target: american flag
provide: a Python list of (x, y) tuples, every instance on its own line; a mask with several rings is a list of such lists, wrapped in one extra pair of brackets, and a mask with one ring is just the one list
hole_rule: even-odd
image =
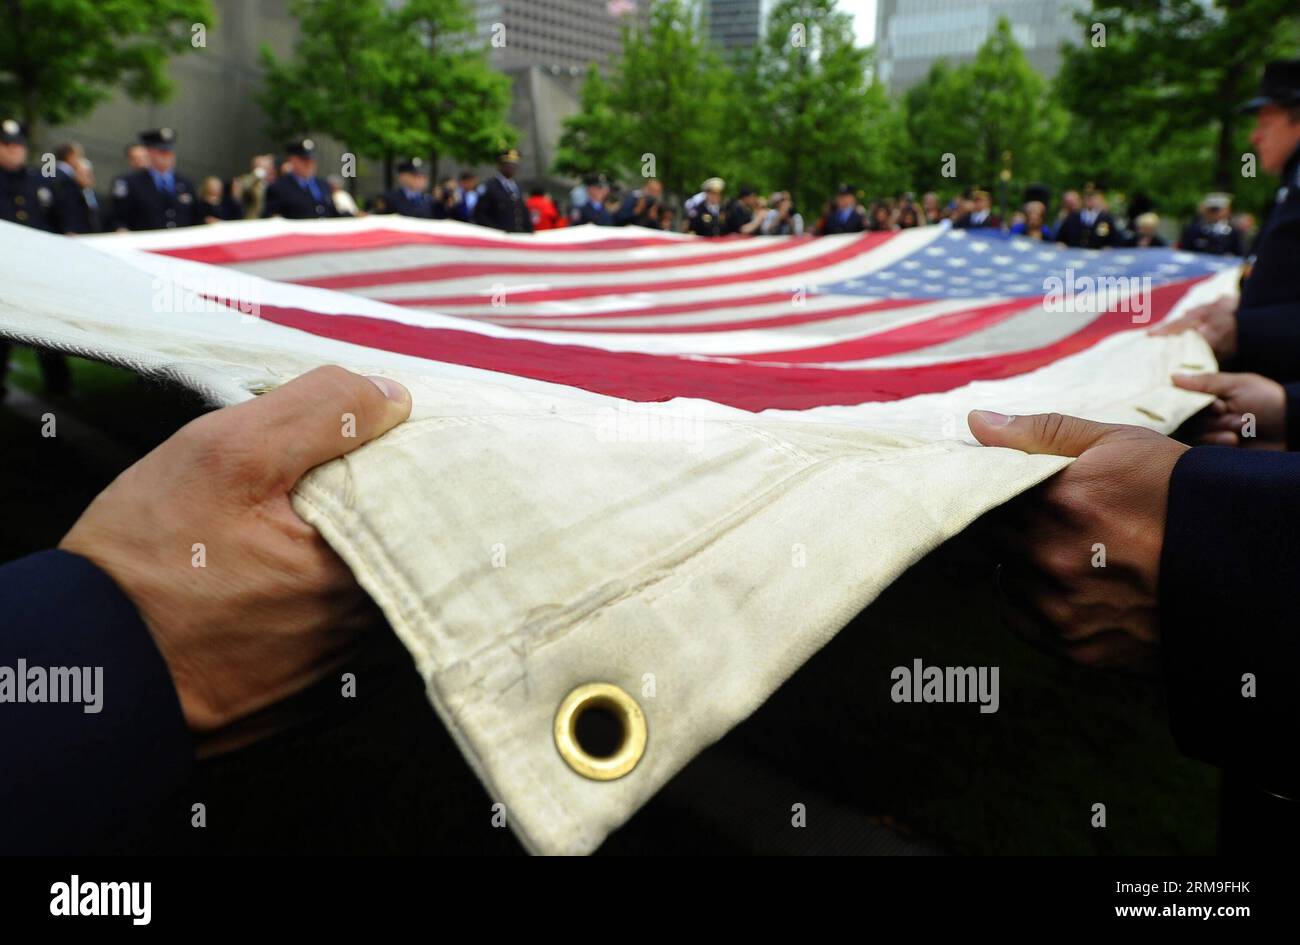
[[(1206, 401), (1169, 383), (1172, 370), (1212, 370), (1210, 350), (1198, 336), (1147, 337), (1148, 326), (1233, 286), (1233, 261), (1166, 250), (1071, 251), (1015, 237), (940, 228), (815, 238), (696, 239), (687, 235), (584, 227), (513, 237), (463, 224), (375, 217), (325, 221), (268, 220), (72, 240), (0, 223), (7, 289), (0, 296), (0, 335), (103, 359), (185, 383), (219, 403), (235, 403), (326, 362), (397, 378), (413, 391), (412, 418), (386, 436), (308, 474), (294, 490), (295, 510), (320, 530), (383, 610), (426, 682), (431, 703), (530, 851), (590, 852), (697, 753), (741, 720), (911, 564), (984, 513), (1061, 469), (1065, 459), (974, 446), (963, 419), (972, 407), (1023, 413), (1053, 410), (1171, 430)], [(643, 760), (616, 781), (591, 781), (567, 767), (553, 742), (557, 707), (579, 685), (601, 681), (640, 694), (648, 673), (659, 681), (656, 697), (638, 699), (649, 733)], [(1132, 294), (1079, 291), (1081, 305), (1052, 306), (1055, 282), (1076, 288), (1120, 278), (1144, 279)], [(1141, 295), (1141, 318), (1124, 308)]]
[[(450, 223), (403, 229), (374, 219), (344, 232), (296, 232), (175, 247), (163, 240), (155, 250), (170, 257), (223, 266), (270, 280), (362, 296), (392, 306), (390, 317), (262, 304), (261, 317), (299, 330), (374, 348), (567, 385), (638, 402), (695, 397), (754, 411), (887, 401), (1023, 374), (1077, 352), (1115, 333), (1150, 327), (1197, 283), (1237, 264), (1237, 260), (1166, 249), (1076, 250), (991, 231), (928, 227), (891, 233), (713, 240), (641, 230), (571, 229), (522, 238)], [(1148, 310), (1141, 319), (1115, 304), (1056, 311), (1046, 301), (1052, 285), (1086, 286), (1089, 278), (1146, 286)]]

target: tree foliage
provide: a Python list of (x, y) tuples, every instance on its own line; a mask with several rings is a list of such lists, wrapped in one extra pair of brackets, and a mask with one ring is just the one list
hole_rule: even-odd
[(765, 41), (747, 59), (713, 49), (701, 31), (698, 4), (689, 0), (662, 0), (653, 7), (644, 29), (627, 28), (622, 55), (612, 64), (609, 81), (592, 72), (584, 86), (580, 110), (567, 121), (554, 170), (568, 175), (599, 169), (629, 177), (640, 174), (649, 154), (668, 191), (681, 196), (692, 193), (706, 176), (719, 175), (733, 183), (791, 190), (800, 206), (817, 207), (841, 180), (872, 190), (902, 187), (905, 177), (900, 161), (902, 126), (896, 109), (871, 77), (870, 52), (854, 45), (851, 18), (837, 9), (835, 0), (782, 0), (773, 8)]
[(194, 49), (196, 23), (210, 30), (215, 20), (209, 0), (6, 0), (0, 7), (0, 113), (17, 116), (33, 134), (40, 123), (61, 124), (89, 113), (120, 87), (132, 98), (160, 102), (172, 92), (166, 69), (168, 57)]
[(593, 64), (589, 69), (581, 91), (578, 111), (565, 122), (553, 164), (554, 173), (580, 178), (589, 173), (600, 172), (619, 177), (625, 170), (626, 154), (621, 146), (623, 117), (613, 106), (611, 87), (601, 74), (599, 68)]
[(1242, 157), (1248, 150), (1249, 118), (1238, 113), (1237, 106), (1255, 92), (1263, 64), (1270, 59), (1293, 57), (1300, 42), (1300, 6), (1290, 0), (1096, 0), (1091, 9), (1078, 14), (1082, 44), (1068, 49), (1055, 85), (1058, 96), (1071, 111), (1072, 127), (1067, 157), (1078, 174), (1124, 189), (1148, 191), (1166, 206), (1188, 211), (1205, 189), (1233, 191), (1254, 202), (1272, 185), (1242, 177)]
[(451, 156), (469, 162), (490, 160), (501, 147), (514, 143), (516, 134), (506, 121), (510, 91), (509, 78), (489, 68), (484, 50), (468, 41), (475, 25), (463, 0), (410, 0), (398, 6), (381, 0), (294, 0), (292, 8), (301, 25), (292, 59), (281, 63), (268, 48), (262, 53), (267, 72), (261, 103), (269, 116), (272, 132), (280, 136), (312, 132), (329, 134), (360, 155), (386, 161), (397, 155)]
[(952, 67), (942, 59), (934, 65), (924, 81), (908, 91), (905, 101), (908, 166), (913, 183), (920, 189), (950, 190), (974, 187), (995, 188), (1005, 168), (1016, 181), (1056, 181), (1064, 172), (1058, 152), (1067, 121), (1062, 109), (1050, 97), (1048, 83), (1033, 69), (1012, 35), (1010, 25), (1003, 18), (979, 49), (973, 62)]
[(693, 192), (703, 178), (732, 167), (736, 144), (725, 133), (728, 111), (736, 105), (735, 79), (700, 31), (698, 9), (694, 0), (661, 0), (652, 7), (646, 25), (625, 24), (622, 54), (611, 65), (610, 81), (587, 79), (581, 110), (567, 121), (556, 171), (565, 173), (604, 169), (633, 178), (652, 169), (671, 193)]
[(797, 205), (812, 211), (843, 181), (871, 193), (894, 193), (907, 183), (901, 160), (902, 124), (882, 87), (872, 81), (871, 52), (855, 45), (851, 16), (837, 9), (835, 0), (780, 0), (771, 13), (768, 32), (747, 83), (750, 93), (736, 111), (749, 119), (744, 150), (745, 157), (765, 184), (791, 191)]

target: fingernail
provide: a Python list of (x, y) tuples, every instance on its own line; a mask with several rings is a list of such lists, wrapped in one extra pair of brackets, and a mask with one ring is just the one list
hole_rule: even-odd
[(983, 410), (975, 410), (974, 413), (980, 417), (981, 421), (987, 425), (996, 427), (1008, 425), (1015, 417), (991, 411)]
[(383, 392), (386, 398), (396, 403), (405, 403), (410, 395), (404, 386), (390, 379), (380, 376), (366, 376), (369, 380)]

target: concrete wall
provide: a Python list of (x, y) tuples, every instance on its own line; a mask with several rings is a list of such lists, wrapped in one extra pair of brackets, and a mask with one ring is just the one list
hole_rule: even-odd
[[(213, 0), (218, 22), (207, 32), (207, 46), (173, 58), (168, 70), (175, 90), (170, 100), (159, 104), (138, 103), (119, 93), (86, 117), (65, 126), (40, 128), (32, 149), (32, 160), (67, 139), (81, 141), (95, 166), (98, 189), (106, 194), (113, 178), (125, 169), (123, 150), (145, 128), (170, 127), (178, 134), (178, 171), (196, 181), (211, 174), (225, 179), (246, 172), (252, 155), (269, 152), (282, 155), (284, 142), (271, 139), (266, 132), (266, 118), (255, 97), (264, 84), (259, 52), (265, 43), (281, 59), (291, 54), (298, 27), (288, 8), (288, 0)], [(506, 70), (513, 84), (509, 119), (521, 132), (520, 148), (525, 158), (519, 177), (526, 187), (539, 181), (560, 190), (567, 184), (548, 176), (565, 118), (577, 111), (584, 68), (529, 66)], [(357, 192), (364, 197), (380, 193), (384, 183), (383, 169), (363, 160), (358, 169)], [(326, 136), (316, 135), (321, 175), (337, 174), (343, 148)], [(461, 163), (447, 158), (438, 169), (444, 177), (462, 170)], [(492, 173), (492, 164), (477, 167), (483, 175)]]
[(254, 97), (263, 84), (258, 55), (263, 44), (269, 45), (279, 57), (290, 53), (297, 30), (296, 21), (289, 15), (287, 0), (213, 0), (218, 22), (207, 33), (207, 48), (194, 49), (174, 58), (168, 71), (174, 87), (172, 99), (157, 105), (134, 102), (121, 92), (84, 118), (62, 127), (40, 129), (33, 148), (34, 155), (70, 138), (81, 142), (95, 165), (99, 189), (106, 190), (114, 177), (125, 168), (122, 150), (143, 129), (171, 126), (178, 134), (178, 170), (194, 180), (211, 174), (226, 178), (247, 171), (250, 156), (259, 152), (280, 151), (284, 143), (271, 141), (265, 130), (266, 120)]

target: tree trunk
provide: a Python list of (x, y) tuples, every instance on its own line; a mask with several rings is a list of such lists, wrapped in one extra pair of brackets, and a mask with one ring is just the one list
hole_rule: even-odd
[(37, 97), (35, 89), (24, 89), (23, 93), (20, 117), (25, 133), (30, 144), (34, 145), (36, 141), (36, 133), (38, 117), (38, 111), (36, 101)]
[(1235, 102), (1229, 101), (1239, 81), (1243, 68), (1241, 62), (1233, 62), (1225, 73), (1220, 84), (1220, 98), (1222, 103), (1219, 119), (1219, 132), (1213, 176), (1213, 183), (1216, 188), (1230, 192), (1234, 190), (1235, 177), (1240, 173), (1240, 155), (1236, 153), (1235, 142), (1236, 123), (1238, 119)]

